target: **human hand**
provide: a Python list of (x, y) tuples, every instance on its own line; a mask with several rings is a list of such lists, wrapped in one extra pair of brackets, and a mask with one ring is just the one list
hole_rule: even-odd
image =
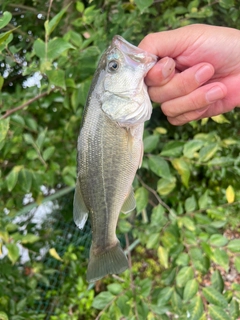
[(149, 88), (149, 94), (151, 99), (155, 102), (161, 103), (161, 107), (171, 124), (176, 125), (181, 125), (190, 121), (213, 116), (230, 111), (235, 107), (240, 104), (240, 31), (235, 29), (213, 26), (196, 24), (183, 27), (175, 30), (149, 34), (140, 42), (139, 47), (163, 58), (150, 70), (145, 79), (146, 84)]

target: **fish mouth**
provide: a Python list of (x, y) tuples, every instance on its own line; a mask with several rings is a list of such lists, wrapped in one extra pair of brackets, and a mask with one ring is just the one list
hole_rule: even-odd
[(126, 55), (133, 60), (139, 63), (145, 64), (146, 65), (148, 70), (150, 70), (158, 60), (158, 57), (155, 55), (141, 49), (133, 45), (117, 34), (112, 41), (111, 47), (115, 47), (121, 51), (124, 55)]

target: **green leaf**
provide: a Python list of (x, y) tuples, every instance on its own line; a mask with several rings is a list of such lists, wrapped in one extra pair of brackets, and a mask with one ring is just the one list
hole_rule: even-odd
[(161, 153), (162, 156), (173, 157), (178, 157), (182, 154), (182, 150), (184, 145), (184, 142), (176, 141), (171, 141), (166, 144), (165, 144)]
[(176, 277), (176, 283), (178, 287), (184, 287), (187, 281), (191, 280), (194, 276), (194, 273), (192, 267), (190, 267), (186, 266), (186, 267), (181, 268)]
[(224, 296), (218, 291), (212, 287), (208, 286), (210, 287), (204, 287), (202, 291), (204, 296), (208, 302), (217, 306), (225, 308), (227, 307), (228, 303)]
[(201, 317), (203, 314), (204, 309), (202, 299), (200, 296), (196, 296), (196, 297), (192, 299), (188, 307), (188, 311), (190, 315), (190, 317), (188, 317), (188, 320), (199, 320), (203, 319)]
[(220, 246), (218, 247), (224, 246), (228, 243), (228, 239), (225, 237), (219, 234), (214, 234), (210, 237), (209, 242), (212, 246)]
[(38, 131), (38, 125), (35, 119), (31, 118), (27, 118), (25, 119), (27, 127), (33, 130), (34, 131)]
[(51, 60), (55, 60), (57, 58), (68, 49), (75, 49), (75, 47), (61, 38), (55, 38), (51, 40), (50, 40), (48, 44), (47, 54), (47, 58)]
[(32, 172), (27, 169), (23, 168), (22, 168), (19, 174), (19, 176), (18, 180), (19, 184), (22, 188), (24, 191), (24, 192), (28, 193), (30, 191), (32, 184)]
[(15, 166), (10, 172), (7, 176), (6, 178), (7, 188), (8, 186), (8, 191), (12, 191), (15, 186), (17, 182), (19, 173), (20, 171), (23, 167), (24, 166)]
[(46, 70), (46, 74), (49, 80), (50, 85), (51, 85), (62, 88), (62, 89), (66, 90), (65, 75), (65, 71), (58, 69), (54, 70)]
[(234, 263), (235, 267), (239, 274), (240, 272), (240, 257), (238, 256), (236, 257), (235, 258)]
[(159, 180), (158, 181), (157, 188), (157, 192), (161, 195), (167, 195), (171, 192), (173, 191), (173, 190), (176, 186), (176, 178), (174, 177), (170, 178), (172, 179), (167, 179), (163, 178)]
[(79, 107), (79, 105), (80, 105), (84, 106), (86, 102), (88, 93), (90, 88), (90, 84), (91, 84), (89, 80), (87, 80), (85, 81), (79, 85), (79, 88), (75, 89), (72, 94), (71, 97), (71, 102), (73, 110), (76, 112), (76, 111)]
[(142, 12), (153, 4), (154, 1), (152, 0), (135, 0), (133, 1), (137, 4), (136, 5), (141, 12)]
[(20, 255), (19, 253), (19, 249), (18, 246), (14, 243), (8, 243), (10, 244), (6, 244), (6, 248), (8, 249), (8, 256), (12, 263), (13, 264), (17, 261)]
[(190, 159), (194, 158), (195, 156), (195, 152), (196, 152), (203, 146), (204, 142), (201, 140), (192, 140), (185, 143), (183, 150), (183, 152), (184, 156)]
[(224, 283), (223, 279), (219, 270), (215, 270), (213, 274), (211, 275), (211, 279), (212, 287), (214, 288), (221, 293), (223, 291), (224, 287)]
[(223, 267), (224, 267), (224, 268), (227, 272), (229, 268), (229, 258), (227, 253), (225, 252), (227, 251), (221, 250), (217, 248), (217, 249), (214, 250), (212, 260), (216, 263)]
[(169, 166), (167, 161), (165, 160), (160, 156), (156, 155), (151, 155), (153, 156), (149, 156), (149, 160), (148, 162), (150, 170), (160, 177), (168, 179), (171, 178), (171, 175)]
[(187, 301), (193, 298), (196, 294), (198, 290), (199, 286), (198, 287), (198, 282), (194, 279), (192, 279), (187, 282), (185, 288), (184, 286), (183, 299)]
[(231, 320), (231, 319), (222, 308), (219, 307), (214, 305), (209, 305), (208, 310), (209, 308), (209, 313), (212, 319), (213, 320)]
[(36, 144), (39, 150), (41, 150), (46, 137), (47, 129), (46, 129), (42, 131), (41, 131), (38, 136), (36, 142)]
[(208, 192), (208, 190), (204, 190), (206, 191), (199, 197), (198, 202), (199, 208), (202, 209), (207, 208), (209, 199)]
[(26, 155), (27, 159), (32, 160), (34, 160), (38, 158), (39, 156), (36, 150), (35, 149), (31, 149), (27, 151)]
[(0, 29), (4, 28), (11, 20), (12, 18), (12, 14), (10, 12), (6, 11), (5, 11), (1, 17), (0, 15)]
[(43, 159), (46, 161), (53, 155), (55, 151), (55, 147), (54, 146), (50, 146), (52, 147), (49, 147), (43, 151)]
[(119, 297), (116, 301), (116, 305), (118, 306), (122, 313), (125, 317), (128, 317), (131, 307), (128, 303), (129, 301), (129, 297), (127, 295), (123, 295)]
[(155, 247), (158, 244), (160, 236), (159, 233), (152, 233), (151, 235), (150, 233), (149, 239), (148, 237), (147, 243), (146, 245), (147, 249), (151, 249)]
[(8, 118), (0, 120), (0, 143), (6, 138), (8, 130), (9, 130), (9, 124), (10, 120), (11, 119)]
[(51, 21), (46, 20), (44, 24), (47, 36), (49, 36), (54, 30), (57, 26), (61, 20), (63, 16), (67, 10), (71, 3), (69, 3), (69, 4), (56, 15), (55, 15), (53, 19), (49, 20)]
[(193, 212), (196, 208), (197, 205), (196, 200), (194, 196), (192, 196), (190, 197), (185, 200), (185, 204), (184, 204), (186, 212)]
[(179, 310), (182, 310), (182, 301), (180, 295), (175, 291), (174, 291), (171, 297), (171, 302), (172, 306), (175, 311), (175, 312), (179, 313)]
[(36, 55), (37, 56), (42, 59), (44, 59), (46, 54), (46, 50), (44, 41), (42, 41), (42, 40), (38, 38), (38, 39), (34, 41), (33, 48), (34, 51)]
[(230, 304), (230, 314), (232, 318), (237, 320), (238, 318), (239, 320), (240, 312), (239, 303), (236, 299), (232, 299), (231, 303)]
[(120, 284), (116, 283), (112, 283), (111, 285), (110, 283), (107, 287), (108, 291), (114, 295), (119, 295), (123, 290), (122, 286)]
[(15, 29), (13, 29), (4, 33), (0, 34), (0, 46), (1, 44), (5, 45), (10, 42), (9, 39), (12, 33)]
[(229, 241), (227, 248), (232, 252), (240, 252), (240, 239), (236, 239)]
[(188, 163), (182, 158), (176, 158), (172, 160), (172, 164), (173, 166), (177, 171), (181, 177), (182, 182), (184, 186), (188, 188), (188, 186), (190, 175), (190, 168)]
[(130, 231), (132, 228), (132, 227), (131, 223), (124, 219), (120, 219), (118, 223), (118, 227), (120, 232), (123, 234), (130, 232)]
[(200, 150), (199, 157), (199, 161), (203, 162), (207, 162), (208, 161), (214, 156), (218, 149), (218, 144), (214, 143), (212, 143), (204, 147)]
[(78, 12), (83, 13), (84, 9), (84, 4), (81, 2), (77, 1), (76, 6), (77, 11), (80, 11)]
[(169, 287), (166, 287), (162, 289), (158, 295), (158, 299), (157, 304), (159, 307), (166, 305), (166, 304), (170, 299), (172, 295), (173, 291), (173, 288)]
[(180, 228), (181, 226), (182, 225), (186, 228), (191, 231), (195, 231), (196, 228), (194, 222), (190, 217), (185, 216), (182, 218), (180, 218), (178, 222)]
[(158, 255), (159, 262), (163, 267), (167, 269), (168, 267), (168, 259), (169, 255), (168, 254), (168, 250), (165, 248), (161, 246), (159, 246), (158, 249), (157, 253)]
[(25, 235), (24, 235), (21, 240), (21, 243), (25, 244), (30, 243), (34, 243), (40, 240), (41, 239), (40, 237), (30, 233), (29, 233)]
[(180, 254), (177, 259), (176, 262), (177, 265), (182, 266), (187, 266), (189, 263), (189, 255), (186, 253), (180, 253)]
[(26, 143), (32, 145), (36, 144), (35, 143), (35, 142), (31, 134), (24, 134), (23, 137)]
[(226, 123), (230, 123), (229, 120), (223, 115), (222, 114), (215, 116), (211, 117), (212, 120), (217, 123), (221, 124)]
[(137, 213), (139, 213), (146, 208), (146, 207), (148, 203), (148, 196), (149, 198), (148, 191), (143, 187), (141, 187), (137, 189), (135, 193), (136, 205)]
[(140, 289), (140, 292), (141, 296), (146, 297), (148, 297), (150, 293), (152, 286), (152, 281), (150, 279), (146, 278), (147, 279), (140, 280), (138, 284)]
[(94, 298), (92, 306), (97, 309), (101, 310), (114, 299), (114, 295), (113, 295), (109, 292), (108, 291), (104, 291), (99, 294)]
[(0, 320), (9, 320), (9, 319), (6, 313), (2, 311), (0, 311)]
[(144, 148), (144, 152), (147, 153), (148, 153), (156, 149), (157, 146), (159, 141), (159, 135), (151, 135), (143, 139)]
[(153, 208), (151, 216), (151, 225), (154, 226), (160, 227), (160, 228), (164, 226), (168, 221), (166, 217), (165, 216), (165, 208), (161, 205), (160, 204)]

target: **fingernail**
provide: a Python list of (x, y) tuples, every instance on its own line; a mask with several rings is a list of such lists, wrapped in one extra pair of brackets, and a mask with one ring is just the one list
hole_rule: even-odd
[(206, 94), (206, 98), (209, 103), (213, 102), (224, 97), (224, 93), (220, 86), (215, 86), (211, 88)]
[(197, 71), (195, 75), (195, 79), (196, 79), (198, 83), (203, 83), (210, 79), (210, 77), (211, 77), (213, 73), (213, 69), (210, 66), (206, 65), (197, 70)]
[(170, 75), (174, 69), (175, 67), (175, 63), (173, 59), (169, 58), (167, 58), (167, 60), (164, 64), (162, 68), (162, 72), (163, 76), (165, 79), (170, 76)]

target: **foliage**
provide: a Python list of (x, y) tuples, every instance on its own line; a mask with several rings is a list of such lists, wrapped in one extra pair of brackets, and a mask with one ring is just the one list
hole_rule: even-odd
[[(107, 46), (113, 35), (120, 34), (135, 45), (148, 33), (175, 28), (192, 23), (205, 23), (240, 28), (239, 11), (235, 0), (209, 1), (205, 0), (181, 1), (176, 0), (156, 1), (145, 1), (137, 0), (128, 2), (107, 0), (85, 1), (50, 1), (49, 8), (39, 1), (19, 0), (14, 3), (6, 0), (3, 6), (4, 13), (0, 18), (0, 109), (0, 255), (0, 319), (45, 319), (50, 317), (44, 311), (34, 312), (34, 306), (42, 300), (51, 302), (48, 312), (53, 314), (50, 319), (90, 319), (96, 316), (100, 319), (174, 319), (235, 319), (239, 318), (240, 287), (235, 278), (240, 269), (239, 210), (240, 209), (239, 128), (240, 115), (238, 111), (176, 128), (168, 123), (159, 108), (155, 106), (151, 120), (145, 125), (144, 144), (145, 153), (142, 166), (134, 182), (137, 210), (129, 216), (120, 217), (119, 231), (126, 234), (126, 245), (129, 241), (139, 243), (130, 254), (131, 269), (117, 277), (108, 277), (95, 286), (95, 291), (85, 283), (85, 256), (79, 246), (66, 248), (60, 252), (57, 247), (62, 230), (52, 230), (47, 222), (39, 228), (32, 220), (36, 206), (53, 199), (61, 212), (61, 219), (69, 219), (61, 202), (67, 198), (74, 186), (76, 175), (76, 142), (83, 109), (90, 83), (100, 55)], [(50, 288), (50, 280), (57, 275), (65, 274), (58, 283), (58, 287)], [(49, 258), (48, 248), (55, 262), (54, 268), (43, 262)], [(25, 220), (15, 218), (29, 211), (31, 215)], [(27, 262), (22, 261), (24, 248), (29, 257)], [(69, 203), (67, 211), (72, 211)]]

